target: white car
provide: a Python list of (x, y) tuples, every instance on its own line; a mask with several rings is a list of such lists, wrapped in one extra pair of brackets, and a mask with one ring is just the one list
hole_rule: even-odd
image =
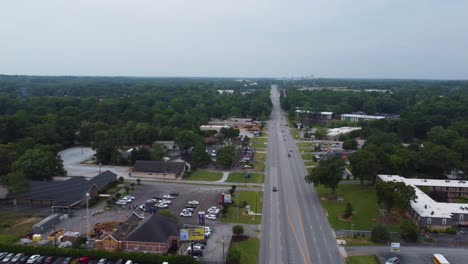
[(169, 205), (162, 203), (160, 203), (156, 205), (157, 207), (162, 208), (167, 208), (168, 206)]
[(207, 238), (211, 236), (211, 232), (210, 231), (206, 232), (208, 231), (205, 231), (205, 238)]
[(187, 211), (184, 211), (180, 213), (180, 216), (183, 217), (192, 217), (192, 213)]
[(41, 256), (36, 254), (34, 255), (33, 255), (27, 260), (27, 264), (32, 264), (36, 262), (36, 260)]
[(220, 211), (220, 209), (214, 208), (209, 208), (207, 211), (212, 214), (217, 215)]
[(164, 199), (158, 202), (166, 204), (171, 204), (172, 202), (173, 201), (169, 200)]
[(194, 211), (194, 209), (192, 208), (184, 208), (183, 210), (189, 211), (189, 212), (193, 213)]
[(199, 201), (195, 200), (191, 200), (193, 201), (189, 201), (188, 204), (194, 205), (198, 205), (199, 203)]
[(118, 200), (116, 203), (116, 205), (126, 205), (127, 203), (127, 202), (122, 200)]
[[(201, 246), (197, 245), (193, 245), (193, 248), (195, 250), (202, 250)], [(187, 250), (187, 253), (190, 253), (192, 249), (192, 247), (189, 246)]]
[(163, 194), (163, 198), (168, 199), (173, 199), (174, 197), (168, 194), (164, 195)]
[(212, 220), (216, 220), (217, 219), (216, 215), (212, 214), (209, 214), (205, 217), (208, 219)]

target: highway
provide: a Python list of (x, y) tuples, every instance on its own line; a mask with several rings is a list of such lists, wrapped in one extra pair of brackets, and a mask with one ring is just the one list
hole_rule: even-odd
[[(280, 108), (278, 87), (272, 84), (271, 95), (273, 107), (269, 123), (268, 133), (267, 158), (265, 171), (264, 202), (262, 215), (261, 236), (259, 263), (303, 263), (336, 264), (344, 262), (317, 195), (313, 189), (313, 185), (305, 183), (304, 178), (307, 173), (304, 164), (294, 140), (287, 127)], [(272, 191), (272, 187), (278, 187), (277, 193)]]

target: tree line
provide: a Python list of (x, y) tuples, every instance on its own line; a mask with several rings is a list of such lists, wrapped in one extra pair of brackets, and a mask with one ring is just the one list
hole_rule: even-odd
[[(198, 127), (213, 118), (225, 118), (235, 116), (265, 119), (270, 114), (271, 105), (267, 80), (256, 80), (258, 85), (245, 88), (242, 83), (232, 79), (144, 78), (74, 77), (1, 76), (0, 80), (0, 179), (2, 184), (8, 184), (12, 182), (11, 178), (22, 176), (31, 179), (48, 179), (52, 176), (64, 174), (62, 162), (57, 155), (59, 150), (78, 144), (93, 147), (97, 152), (97, 159), (104, 164), (119, 164), (117, 154), (120, 149), (128, 146), (143, 145), (151, 146), (155, 140), (175, 140), (183, 151), (193, 147), (199, 152), (205, 147)], [(216, 92), (223, 89), (231, 89), (235, 92), (229, 96)], [(41, 162), (33, 160), (41, 156)], [(162, 156), (156, 152), (155, 157)]]

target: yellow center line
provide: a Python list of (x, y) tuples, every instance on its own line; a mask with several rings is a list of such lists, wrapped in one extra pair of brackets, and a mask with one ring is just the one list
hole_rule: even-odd
[[(311, 262), (307, 262), (307, 259), (303, 251), (301, 244), (300, 245), (299, 240), (295, 231), (293, 227), (291, 219), (289, 213), (288, 207), (286, 206), (285, 205), (286, 209), (286, 214), (288, 218), (288, 222), (292, 231), (296, 241), (299, 247), (301, 253), (304, 259), (305, 264), (306, 263), (310, 263)], [(286, 196), (284, 196), (285, 204), (287, 204), (286, 202), (287, 200)]]
[[(302, 221), (301, 210), (300, 211), (298, 204), (297, 206), (299, 217), (301, 231), (304, 239), (305, 245), (307, 242), (305, 238), (305, 234), (303, 225)], [(305, 250), (307, 254), (308, 263), (312, 263), (310, 257), (309, 251), (308, 251), (306, 247)]]

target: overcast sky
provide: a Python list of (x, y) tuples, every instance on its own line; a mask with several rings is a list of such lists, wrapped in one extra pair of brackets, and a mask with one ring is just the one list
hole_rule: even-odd
[(286, 77), (315, 75), (321, 77), (468, 79), (468, 0), (303, 0), (177, 0), (121, 1), (117, 0), (33, 1), (14, 0), (0, 2), (0, 74), (67, 75), (180, 76), (255, 77)]

